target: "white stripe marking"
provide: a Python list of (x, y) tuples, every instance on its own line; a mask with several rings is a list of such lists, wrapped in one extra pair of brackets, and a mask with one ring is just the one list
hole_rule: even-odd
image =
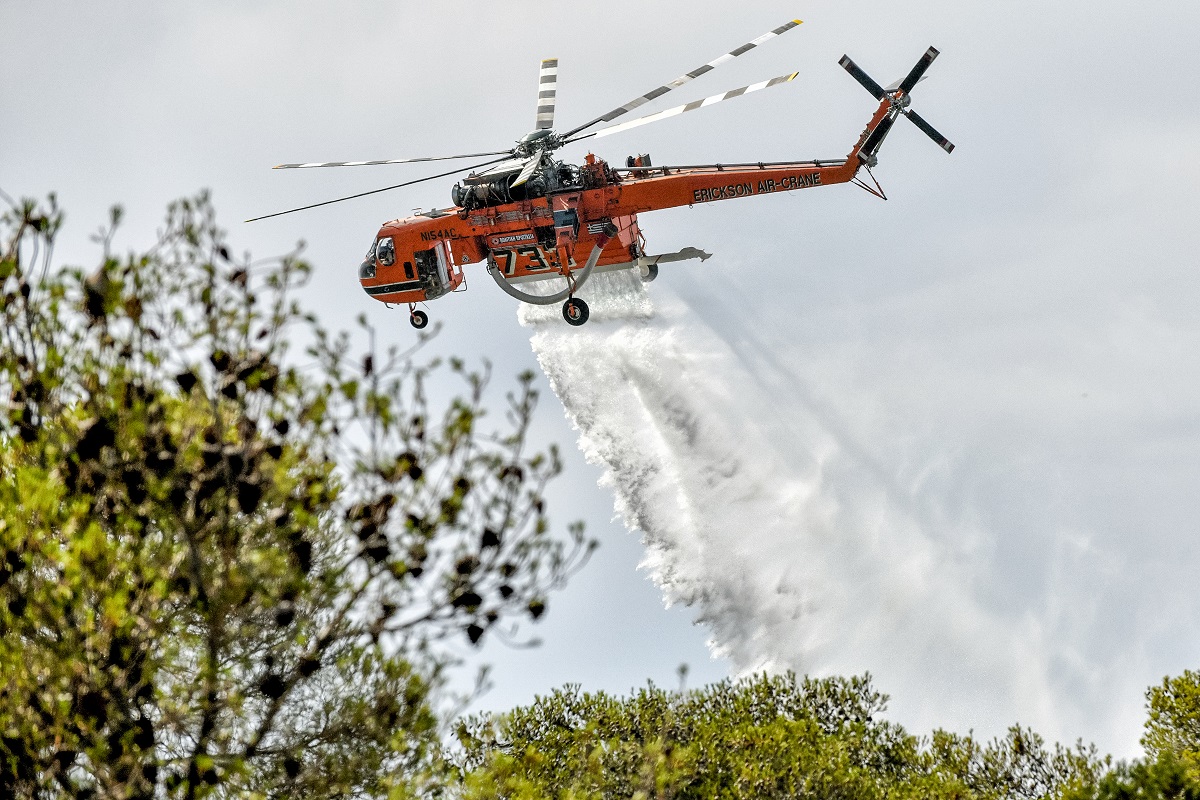
[(790, 82), (794, 75), (780, 77), (786, 80), (770, 79), (747, 86), (741, 94), (733, 95), (738, 89), (707, 97), (697, 106), (690, 107), (692, 103), (685, 104), (599, 130), (593, 135), (599, 138), (679, 115), (686, 111), (706, 107), (734, 97), (741, 96), (766, 88), (772, 84), (772, 80), (777, 80), (781, 83)]

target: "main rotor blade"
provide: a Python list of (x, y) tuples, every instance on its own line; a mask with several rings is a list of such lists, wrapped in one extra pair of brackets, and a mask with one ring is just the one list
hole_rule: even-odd
[(669, 109), (622, 123), (580, 136), (570, 141), (578, 141), (592, 137), (603, 137), (712, 105), (722, 101), (731, 99), (763, 89), (791, 81), (798, 76), (798, 71), (790, 74), (763, 81)]
[(380, 189), (372, 190), (287, 210), (264, 215), (245, 220), (245, 222), (252, 222), (310, 209), (383, 192), (439, 178), (447, 177), (458, 173), (497, 163), (507, 159), (509, 154), (505, 152), (505, 158), (484, 162), (470, 166), (460, 168), (439, 174), (408, 181)]
[(910, 109), (906, 109), (903, 113), (921, 130), (943, 149), (948, 153), (952, 152), (955, 146), (914, 111)]
[(272, 169), (291, 169), (304, 168), (383, 165), (426, 162), (449, 160), (464, 158), (476, 158), (497, 155), (507, 155), (512, 151), (497, 151), (490, 152), (454, 155), (450, 156), (364, 161), (320, 162), (281, 164)]
[(595, 119), (564, 133), (562, 139), (568, 139), (597, 124), (611, 121), (648, 102), (700, 76), (766, 42), (800, 25), (802, 21), (797, 19), (775, 29), (742, 46), (679, 77), (669, 83), (659, 87)]
[(558, 58), (542, 60), (539, 78), (539, 90), (535, 130), (552, 129), (553, 125), (556, 101), (556, 93), (558, 66)]
[(847, 55), (843, 55), (839, 62), (840, 65), (878, 100), (882, 100), (886, 94), (885, 90), (852, 61)]
[(517, 177), (510, 186), (514, 187), (521, 186), (527, 182), (541, 165), (544, 155), (543, 151), (539, 151), (527, 160)]
[(900, 92), (909, 93), (939, 54), (939, 51), (935, 47), (930, 46), (922, 57), (914, 66), (908, 75), (902, 82), (899, 87)]

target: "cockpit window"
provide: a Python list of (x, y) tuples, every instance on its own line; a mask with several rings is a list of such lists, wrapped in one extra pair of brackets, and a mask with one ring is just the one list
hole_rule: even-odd
[(384, 266), (392, 266), (395, 262), (395, 247), (393, 239), (389, 237), (381, 237), (378, 241), (376, 247), (376, 257), (379, 263)]
[(366, 255), (365, 254), (364, 260), (370, 261), (374, 260), (377, 242), (373, 240), (370, 246)]

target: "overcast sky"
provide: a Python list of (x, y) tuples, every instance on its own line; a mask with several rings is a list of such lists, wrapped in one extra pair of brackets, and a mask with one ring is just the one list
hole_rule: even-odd
[[(693, 684), (751, 668), (873, 673), (893, 699), (893, 717), (921, 733), (936, 725), (994, 735), (1016, 720), (1063, 741), (1082, 737), (1121, 755), (1136, 755), (1145, 686), (1199, 664), (1200, 342), (1197, 214), (1200, 209), (1200, 127), (1190, 93), (1200, 77), (1194, 52), (1200, 5), (1174, 0), (1139, 9), (1109, 3), (783, 2), (383, 3), (31, 4), (0, 0), (0, 189), (15, 197), (57, 192), (69, 215), (58, 252), (66, 263), (92, 263), (91, 234), (114, 201), (128, 210), (120, 247), (147, 245), (169, 200), (209, 186), (235, 249), (277, 255), (302, 238), (317, 269), (307, 297), (330, 325), (348, 327), (361, 312), (401, 343), (413, 337), (403, 314), (369, 300), (356, 284), (356, 263), (382, 221), (449, 201), (449, 179), (247, 226), (244, 218), (419, 177), (419, 167), (270, 172), (276, 162), (395, 158), (503, 148), (533, 127), (538, 59), (559, 57), (559, 127), (587, 120), (797, 16), (805, 25), (661, 100), (650, 111), (799, 69), (796, 82), (595, 143), (604, 158), (649, 151), (657, 164), (843, 156), (872, 112), (873, 100), (836, 65), (845, 52), (882, 84), (903, 76), (930, 43), (943, 53), (914, 95), (914, 108), (959, 146), (950, 157), (901, 120), (884, 146), (877, 172), (890, 201), (844, 186), (643, 215), (651, 250), (704, 247), (713, 260), (666, 267), (644, 297), (634, 289), (582, 330), (524, 320), (478, 267), (468, 273), (472, 290), (429, 304), (429, 315), (446, 326), (436, 350), (494, 362), (501, 377), (543, 363), (562, 399), (546, 390), (539, 436), (567, 444), (568, 471), (553, 495), (556, 522), (582, 517), (604, 544), (595, 562), (551, 608), (538, 651), (487, 650), (497, 685), (485, 703), (501, 708), (568, 681), (618, 691), (650, 679), (673, 686), (675, 666), (688, 661)], [(635, 475), (620, 454), (644, 460)]]

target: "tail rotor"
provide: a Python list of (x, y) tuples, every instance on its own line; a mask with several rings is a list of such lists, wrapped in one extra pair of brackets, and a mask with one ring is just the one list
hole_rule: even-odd
[(889, 103), (890, 107), (887, 113), (870, 132), (858, 151), (859, 158), (869, 165), (876, 163), (875, 155), (899, 115), (903, 115), (947, 153), (952, 153), (954, 145), (914, 111), (910, 109), (912, 89), (924, 78), (926, 72), (939, 54), (938, 50), (931, 46), (899, 84), (885, 90), (848, 57), (844, 55), (839, 64), (879, 101)]

